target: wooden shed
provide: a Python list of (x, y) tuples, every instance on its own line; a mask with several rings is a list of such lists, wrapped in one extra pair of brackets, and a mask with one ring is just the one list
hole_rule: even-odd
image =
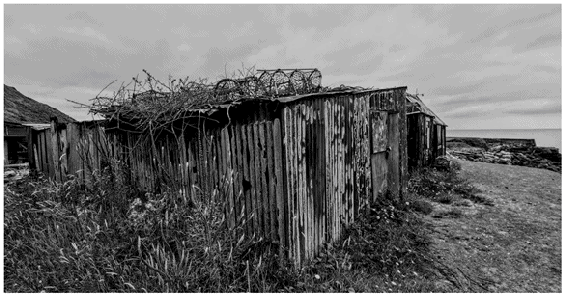
[(429, 165), (438, 157), (446, 154), (446, 125), (432, 110), (427, 107), (417, 95), (406, 93), (407, 138), (408, 162), (409, 168), (419, 167)]
[(103, 148), (91, 149), (94, 153), (90, 160), (100, 162), (104, 153), (126, 163), (128, 176), (123, 179), (148, 192), (158, 192), (167, 187), (181, 193), (184, 198), (194, 200), (216, 196), (224, 206), (229, 226), (249, 237), (254, 235), (279, 246), (280, 258), (289, 258), (297, 264), (316, 255), (324, 243), (338, 240), (346, 226), (355, 220), (361, 207), (378, 198), (403, 198), (407, 185), (407, 166), (405, 100), (406, 86), (386, 89), (349, 89), (294, 95), (230, 101), (222, 104), (210, 104), (185, 110), (178, 122), (173, 122), (148, 141), (141, 140), (148, 136), (131, 124), (140, 117), (129, 112), (109, 118), (100, 132), (91, 133), (92, 128), (78, 127), (76, 123), (69, 123), (63, 126), (52, 124), (53, 143), (60, 143), (53, 158), (67, 161), (59, 166), (71, 172), (86, 165), (78, 165), (66, 157), (76, 157), (77, 141), (82, 147), (97, 146), (90, 143), (96, 139), (105, 138)]

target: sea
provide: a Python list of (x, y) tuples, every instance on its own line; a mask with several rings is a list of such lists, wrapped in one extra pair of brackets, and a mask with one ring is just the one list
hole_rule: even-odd
[(500, 129), (478, 130), (455, 130), (446, 129), (446, 137), (469, 137), (492, 138), (504, 138), (527, 139), (535, 139), (537, 147), (552, 147), (559, 148), (561, 153), (561, 129)]

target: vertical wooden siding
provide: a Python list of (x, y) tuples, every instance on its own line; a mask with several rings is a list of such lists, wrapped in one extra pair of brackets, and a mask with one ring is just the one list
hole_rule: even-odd
[(283, 108), (284, 137), (283, 144), (285, 160), (286, 189), (289, 212), (293, 214), (287, 222), (289, 226), (289, 254), (299, 266), (302, 261), (317, 255), (323, 243), (336, 241), (342, 234), (344, 227), (353, 222), (361, 206), (367, 205), (371, 190), (369, 151), (369, 95), (359, 96), (346, 95), (338, 97), (315, 99), (288, 105)]

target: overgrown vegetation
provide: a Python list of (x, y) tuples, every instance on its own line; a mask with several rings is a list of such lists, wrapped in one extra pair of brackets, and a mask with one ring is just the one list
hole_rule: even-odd
[[(434, 261), (430, 256), (426, 225), (420, 217), (420, 213), (429, 215), (433, 208), (427, 200), (438, 198), (433, 192), (467, 192), (472, 188), (457, 180), (456, 172), (439, 172), (431, 170), (413, 175), (409, 196), (401, 201), (385, 197), (363, 209), (359, 217), (345, 232), (342, 240), (333, 244), (327, 244), (318, 258), (298, 269), (280, 265), (277, 253), (264, 248), (261, 239), (239, 237), (228, 231), (221, 206), (215, 202), (223, 199), (221, 189), (197, 199), (195, 205), (167, 189), (164, 194), (149, 194), (114, 184), (112, 172), (106, 171), (96, 175), (91, 190), (82, 190), (75, 179), (59, 184), (40, 179), (35, 181), (25, 180), (5, 186), (4, 246), (5, 278), (5, 292), (295, 292), (420, 292), (443, 291), (435, 286)], [(458, 213), (443, 213), (451, 217), (457, 217)]]
[(451, 204), (459, 199), (466, 199), (476, 203), (488, 205), (493, 205), (493, 201), (481, 194), (479, 190), (473, 186), (466, 180), (460, 177), (458, 174), (460, 167), (459, 163), (454, 162), (448, 171), (440, 171), (433, 168), (420, 168), (415, 170), (411, 173), (411, 177), (409, 181), (409, 191), (416, 195), (435, 202), (446, 204)]
[(108, 178), (111, 174), (100, 174), (91, 191), (83, 191), (74, 179), (59, 185), (45, 180), (25, 182), (5, 187), (4, 245), (5, 249), (5, 290), (12, 292), (223, 292), (244, 291), (277, 291), (293, 282), (292, 273), (279, 272), (276, 255), (267, 256), (253, 247), (258, 241), (252, 238), (246, 240), (234, 237), (227, 231), (221, 208), (214, 200), (220, 200), (221, 196), (213, 196), (193, 205), (174, 194), (142, 194), (129, 188), (114, 185)]

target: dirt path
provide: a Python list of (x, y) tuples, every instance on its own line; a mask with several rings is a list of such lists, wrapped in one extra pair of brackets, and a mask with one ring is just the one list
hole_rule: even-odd
[(437, 282), (439, 290), (459, 292), (561, 292), (561, 174), (547, 170), (516, 166), (460, 161), (463, 167), (460, 175), (482, 191), (483, 196), (494, 202), (493, 206), (474, 203), (467, 200), (456, 201), (449, 205), (434, 203), (434, 212), (425, 219), (432, 224), (433, 253), (439, 266), (438, 276), (446, 279)]

